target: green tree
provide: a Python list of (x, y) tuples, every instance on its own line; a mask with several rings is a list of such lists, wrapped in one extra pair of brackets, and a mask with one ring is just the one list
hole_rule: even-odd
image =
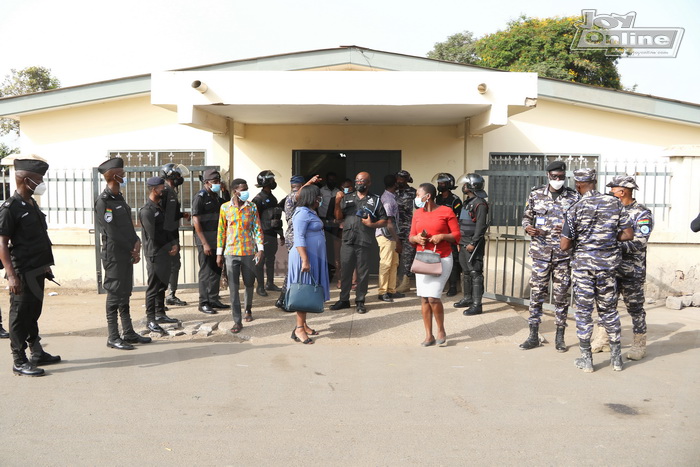
[[(38, 66), (31, 66), (21, 70), (11, 69), (11, 73), (5, 76), (4, 80), (0, 85), (0, 98), (5, 97), (23, 95), (53, 89), (60, 87), (60, 81), (51, 75), (51, 70), (47, 68)], [(0, 136), (14, 133), (15, 135), (19, 136), (19, 122), (11, 119), (0, 119)]]
[[(468, 45), (464, 53), (477, 59), (471, 61), (455, 60), (464, 63), (517, 72), (535, 72), (541, 76), (617, 89), (622, 89), (617, 64), (619, 57), (606, 55), (606, 50), (571, 50), (572, 43), (577, 30), (575, 24), (581, 21), (580, 17), (558, 17), (541, 19), (522, 16), (516, 20), (509, 22), (506, 29), (483, 37)], [(436, 44), (433, 50), (428, 56), (436, 59), (431, 54), (443, 49), (450, 50), (453, 57), (458, 57), (459, 53), (452, 49), (459, 44), (451, 36), (446, 42)]]
[(12, 148), (7, 145), (7, 144), (0, 142), (0, 160), (1, 160), (7, 156), (14, 154), (19, 153), (19, 149), (17, 148)]
[(475, 64), (478, 60), (475, 50), (475, 39), (472, 32), (465, 31), (448, 37), (447, 41), (435, 43), (433, 50), (427, 53), (427, 58), (442, 60), (470, 64)]

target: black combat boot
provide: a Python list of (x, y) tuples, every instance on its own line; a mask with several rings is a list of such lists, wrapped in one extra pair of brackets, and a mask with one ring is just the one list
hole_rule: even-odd
[(453, 304), (454, 307), (459, 308), (463, 308), (471, 306), (473, 301), (472, 296), (472, 281), (470, 276), (465, 273), (462, 278), (463, 294), (463, 298)]
[(539, 328), (539, 324), (529, 324), (530, 333), (528, 337), (519, 347), (524, 350), (529, 350), (538, 347), (540, 344), (538, 330)]
[(472, 298), (473, 302), (469, 308), (462, 313), (467, 316), (477, 315), (482, 313), (482, 297), (484, 288), (483, 279), (483, 275), (479, 272), (473, 271), (469, 273), (472, 281)]
[(565, 344), (564, 338), (565, 330), (565, 326), (557, 326), (556, 332), (555, 343), (555, 348), (558, 352), (562, 353), (568, 350)]
[(107, 347), (123, 350), (132, 350), (135, 348), (130, 344), (123, 341), (119, 335), (118, 324), (118, 313), (122, 315), (122, 324), (124, 320), (122, 312), (118, 311), (119, 307), (118, 305), (107, 304), (107, 314), (108, 336)]
[(275, 301), (275, 306), (280, 309), (284, 311), (285, 307), (286, 289), (283, 287), (280, 294), (279, 298)]
[(41, 338), (38, 335), (34, 341), (34, 342), (29, 343), (30, 355), (31, 353), (30, 361), (34, 366), (59, 363), (61, 361), (61, 357), (57, 355), (55, 356), (48, 353), (44, 351), (42, 346), (40, 343)]
[(580, 369), (587, 373), (592, 373), (594, 370), (592, 360), (592, 355), (590, 339), (579, 339), (579, 345), (581, 353), (581, 357), (574, 360), (575, 366)]
[(621, 342), (610, 342), (611, 361), (611, 365), (614, 371), (622, 371), (623, 367), (621, 352)]
[(135, 332), (130, 315), (130, 305), (121, 305), (119, 308), (119, 312), (122, 325), (123, 335), (123, 341), (129, 344), (144, 344), (151, 343), (152, 339), (149, 337), (141, 335)]
[(448, 290), (446, 294), (447, 297), (451, 297), (457, 295), (457, 281), (454, 281), (450, 279), (449, 282), (449, 286)]

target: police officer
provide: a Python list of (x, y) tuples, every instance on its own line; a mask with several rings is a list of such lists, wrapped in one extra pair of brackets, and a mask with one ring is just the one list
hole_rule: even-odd
[(227, 309), (231, 306), (222, 303), (219, 296), (220, 282), (222, 270), (216, 263), (216, 246), (220, 207), (226, 199), (219, 196), (223, 189), (220, 173), (215, 169), (206, 169), (202, 176), (203, 188), (195, 196), (192, 202), (192, 221), (195, 232), (195, 240), (198, 251), (198, 260), (200, 268), (198, 276), (199, 284), (199, 311), (208, 314), (217, 314), (216, 309)]
[(402, 247), (397, 274), (397, 281), (399, 284), (396, 289), (397, 293), (407, 293), (410, 289), (410, 280), (413, 274), (410, 270), (415, 256), (415, 247), (408, 241), (415, 206), (414, 201), (416, 197), (416, 189), (409, 185), (413, 180), (410, 173), (405, 170), (401, 170), (396, 173), (397, 187), (396, 196), (399, 209), (398, 236), (401, 243)]
[[(441, 206), (446, 206), (452, 209), (458, 219), (462, 205), (462, 200), (451, 191), (456, 188), (455, 179), (453, 175), (449, 173), (438, 173), (432, 179), (437, 188), (438, 195), (434, 202)], [(458, 245), (452, 243), (453, 268), (448, 280), (449, 286), (446, 296), (450, 297), (457, 294), (457, 285), (462, 270), (459, 261), (459, 254)]]
[(585, 168), (574, 171), (576, 189), (582, 198), (567, 211), (561, 235), (560, 245), (562, 250), (574, 249), (571, 263), (574, 299), (576, 310), (577, 333), (582, 357), (575, 360), (576, 367), (588, 373), (593, 371), (591, 344), (590, 340), (593, 330), (592, 312), (595, 303), (600, 318), (610, 338), (611, 356), (611, 364), (614, 371), (622, 371), (619, 313), (616, 308), (618, 296), (615, 272), (621, 261), (621, 256), (618, 242), (631, 240), (634, 236), (631, 222), (620, 201), (613, 196), (602, 194), (596, 190), (597, 175), (595, 169)]
[[(612, 195), (619, 199), (632, 222), (634, 227), (634, 239), (620, 243), (622, 255), (622, 260), (616, 272), (617, 284), (633, 323), (633, 344), (626, 357), (631, 360), (641, 360), (646, 354), (646, 314), (644, 308), (644, 286), (646, 274), (646, 257), (647, 243), (654, 226), (652, 214), (650, 210), (633, 198), (633, 190), (639, 189), (633, 176), (621, 175), (613, 178), (607, 185), (611, 190)], [(593, 353), (600, 351), (608, 342), (607, 336), (598, 326), (596, 337), (592, 343), (592, 349)]]
[(555, 307), (556, 330), (555, 349), (559, 352), (567, 351), (564, 339), (570, 297), (569, 293), (571, 282), (571, 251), (562, 251), (560, 247), (560, 236), (565, 213), (581, 197), (575, 190), (564, 186), (566, 178), (566, 164), (562, 161), (553, 161), (546, 168), (548, 184), (533, 188), (528, 198), (522, 221), (522, 225), (526, 233), (531, 236), (530, 253), (532, 260), (530, 283), (531, 292), (529, 310), (530, 316), (528, 320), (530, 331), (529, 337), (520, 345), (521, 349), (528, 350), (539, 346), (540, 342), (538, 333), (541, 320), (543, 303), (548, 296), (550, 278), (553, 285), (553, 299)]
[[(113, 158), (102, 163), (98, 168), (108, 185), (95, 202), (95, 223), (101, 235), (101, 258), (105, 273), (103, 287), (107, 291), (106, 312), (108, 331), (107, 347), (123, 350), (134, 350), (133, 343), (149, 343), (152, 339), (140, 335), (135, 332), (131, 321), (129, 300), (133, 286), (133, 265), (140, 261), (141, 242), (135, 231), (131, 216), (131, 209), (120, 192), (120, 188), (126, 186), (127, 181), (123, 158)], [(123, 338), (119, 336), (118, 319), (121, 318)]]
[[(54, 356), (44, 351), (40, 343), (38, 323), (42, 310), (45, 279), (53, 279), (51, 267), (54, 263), (45, 217), (33, 198), (33, 195), (41, 195), (47, 190), (43, 178), (49, 166), (45, 161), (31, 159), (16, 159), (14, 163), (16, 188), (14, 195), (0, 206), (0, 259), (5, 267), (10, 294), (9, 330), (10, 344), (13, 357), (13, 372), (18, 375), (41, 376), (45, 374), (44, 370), (36, 366), (61, 362), (60, 356)], [(31, 351), (31, 359), (27, 359), (25, 352), (28, 346)]]
[(341, 290), (339, 300), (329, 308), (333, 310), (338, 310), (350, 307), (350, 295), (352, 284), (353, 271), (357, 269), (358, 284), (356, 290), (355, 301), (357, 313), (363, 314), (367, 312), (365, 305), (365, 298), (367, 293), (369, 277), (369, 267), (368, 263), (369, 247), (372, 243), (376, 243), (375, 235), (376, 229), (385, 227), (387, 223), (387, 216), (379, 196), (369, 193), (371, 178), (368, 172), (359, 172), (355, 179), (355, 192), (347, 194), (341, 192), (337, 193), (335, 213), (338, 220), (344, 219), (344, 224), (340, 254), (342, 266), (341, 273)]
[[(256, 278), (258, 283), (257, 292), (259, 296), (267, 296), (266, 290), (280, 293), (282, 289), (274, 284), (274, 272), (276, 255), (278, 248), (278, 236), (280, 244), (284, 244), (284, 237), (281, 218), (283, 210), (278, 205), (278, 201), (272, 192), (277, 186), (274, 172), (270, 170), (263, 170), (258, 174), (256, 187), (262, 189), (253, 199), (259, 212), (264, 238), (264, 259), (256, 265)], [(263, 286), (266, 271), (267, 283)]]
[(181, 260), (179, 234), (180, 219), (190, 219), (190, 214), (182, 211), (180, 202), (178, 198), (179, 187), (184, 183), (184, 177), (189, 176), (189, 170), (184, 166), (180, 164), (168, 163), (163, 166), (159, 175), (165, 180), (165, 185), (160, 202), (165, 218), (164, 228), (177, 244), (178, 249), (176, 254), (169, 257), (171, 264), (169, 282), (169, 293), (165, 301), (166, 305), (186, 306), (188, 304), (176, 296), (178, 285), (179, 273), (181, 266)]
[(466, 198), (459, 215), (460, 230), (461, 234), (459, 252), (459, 259), (463, 273), (462, 279), (463, 293), (463, 298), (453, 305), (457, 308), (469, 307), (462, 313), (466, 316), (482, 314), (482, 299), (484, 288), (483, 265), (484, 261), (485, 241), (484, 236), (488, 228), (488, 204), (485, 199), (488, 195), (484, 190), (484, 178), (476, 173), (470, 173), (460, 177), (462, 191)]
[(165, 316), (165, 293), (170, 275), (171, 265), (171, 259), (178, 251), (178, 245), (169, 232), (164, 229), (165, 216), (160, 204), (165, 182), (162, 177), (152, 177), (147, 180), (148, 194), (148, 199), (139, 212), (139, 216), (144, 237), (143, 250), (146, 263), (148, 276), (146, 296), (146, 312), (148, 329), (163, 336), (169, 334), (158, 323), (177, 323), (178, 320)]

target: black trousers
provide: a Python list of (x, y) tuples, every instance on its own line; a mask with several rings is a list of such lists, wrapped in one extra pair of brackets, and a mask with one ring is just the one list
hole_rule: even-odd
[(106, 307), (106, 315), (108, 327), (108, 337), (110, 341), (119, 338), (118, 321), (118, 315), (121, 319), (123, 331), (125, 335), (132, 335), (133, 329), (130, 314), (129, 300), (133, 289), (133, 265), (130, 254), (126, 254), (115, 260), (111, 259), (108, 260), (103, 258), (103, 265), (105, 272), (103, 287), (107, 290)]
[(44, 269), (40, 268), (23, 274), (18, 274), (18, 278), (21, 283), (21, 293), (17, 295), (10, 292), (9, 332), (10, 336), (10, 345), (15, 365), (20, 365), (27, 361), (25, 349), (39, 340), (38, 320), (42, 312), (45, 277)]
[[(278, 236), (265, 233), (263, 242), (264, 252), (264, 259), (255, 266), (255, 275), (259, 287), (264, 287), (266, 283), (269, 284), (273, 284), (274, 280), (275, 264), (276, 254), (278, 250)], [(266, 271), (267, 282), (265, 282), (265, 273)]]
[[(200, 268), (198, 276), (199, 284), (199, 306), (206, 305), (220, 300), (219, 294), (220, 290), (220, 282), (222, 270), (216, 265), (216, 252), (214, 247), (212, 256), (205, 256), (204, 249), (201, 245), (197, 245), (198, 253), (198, 260)], [(215, 239), (212, 245), (216, 245)]]
[(364, 302), (367, 293), (369, 278), (369, 269), (368, 260), (369, 248), (365, 246), (343, 243), (340, 250), (341, 262), (341, 290), (339, 299), (342, 301), (349, 301), (352, 285), (353, 271), (357, 270), (357, 284), (355, 298), (355, 302)]
[(170, 257), (167, 253), (163, 252), (151, 257), (146, 257), (146, 262), (148, 277), (146, 295), (146, 314), (148, 322), (155, 321), (156, 314), (163, 314), (165, 306), (165, 293), (170, 275), (170, 266), (171, 264)]
[(169, 256), (170, 260), (170, 276), (168, 281), (169, 285), (170, 295), (174, 296), (178, 288), (179, 273), (181, 268), (181, 257), (180, 251), (174, 256)]
[(241, 326), (242, 322), (242, 317), (240, 295), (240, 284), (239, 280), (242, 274), (244, 288), (244, 311), (249, 314), (252, 310), (252, 304), (255, 279), (255, 272), (254, 255), (239, 256), (225, 255), (225, 260), (229, 287), (233, 321), (235, 325)]

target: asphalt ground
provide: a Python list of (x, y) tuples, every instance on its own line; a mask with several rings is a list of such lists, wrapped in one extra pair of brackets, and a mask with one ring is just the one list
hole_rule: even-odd
[[(350, 465), (593, 465), (700, 465), (700, 308), (672, 311), (661, 307), (648, 307), (648, 357), (638, 362), (626, 361), (623, 372), (612, 372), (608, 354), (594, 354), (595, 373), (586, 374), (575, 368), (572, 361), (579, 355), (572, 312), (566, 334), (568, 353), (554, 351), (554, 316), (546, 314), (540, 331), (548, 343), (527, 352), (517, 347), (528, 335), (526, 308), (487, 300), (484, 314), (467, 318), (445, 298), (448, 346), (422, 348), (423, 332), (418, 300), (414, 295), (390, 304), (376, 302), (376, 289), (370, 289), (367, 315), (358, 315), (351, 310), (329, 311), (309, 318), (309, 324), (320, 332), (313, 346), (291, 341), (294, 317), (273, 307), (275, 294), (254, 300), (254, 320), (236, 337), (225, 332), (232, 324), (230, 312), (206, 317), (193, 306), (171, 308), (168, 314), (190, 325), (197, 322), (219, 323), (219, 330), (208, 337), (200, 335), (159, 338), (130, 352), (106, 348), (105, 296), (90, 291), (60, 290), (57, 296), (47, 296), (40, 326), (46, 351), (63, 356), (60, 364), (45, 367), (48, 376), (37, 378), (13, 376), (8, 340), (0, 357), (0, 465)], [(132, 315), (136, 324), (143, 320), (143, 292), (132, 296)], [(623, 353), (632, 342), (631, 321), (623, 310)], [(195, 291), (182, 291), (179, 297), (195, 304)], [(8, 299), (2, 301), (3, 322), (7, 325)]]

